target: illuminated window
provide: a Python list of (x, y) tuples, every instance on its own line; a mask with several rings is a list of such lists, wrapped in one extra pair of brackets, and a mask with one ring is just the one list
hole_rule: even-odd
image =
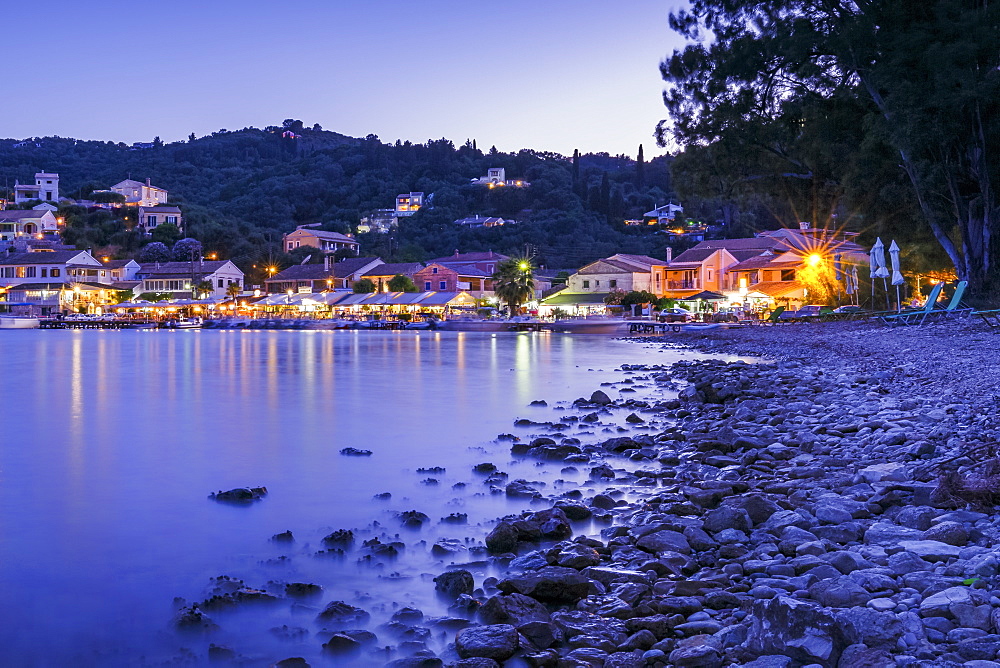
[(59, 277), (60, 275), (60, 269), (56, 268), (52, 268), (50, 272), (50, 277)]

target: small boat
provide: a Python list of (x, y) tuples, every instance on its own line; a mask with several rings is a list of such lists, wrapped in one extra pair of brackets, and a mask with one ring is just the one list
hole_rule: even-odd
[(164, 328), (177, 329), (186, 329), (201, 328), (203, 325), (203, 321), (201, 317), (195, 317), (175, 319), (167, 320), (164, 324)]
[(40, 327), (40, 318), (25, 316), (14, 316), (4, 315), (0, 317), (0, 329), (35, 329)]
[(620, 319), (600, 317), (592, 318), (573, 318), (557, 320), (549, 325), (549, 329), (557, 332), (587, 334), (618, 334), (624, 332), (629, 323)]
[(511, 326), (510, 321), (503, 319), (452, 318), (443, 321), (438, 324), (438, 329), (449, 331), (497, 332), (502, 331), (508, 331)]

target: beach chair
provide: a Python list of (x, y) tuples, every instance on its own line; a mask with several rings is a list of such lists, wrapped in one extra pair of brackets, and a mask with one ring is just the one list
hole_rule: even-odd
[(876, 315), (884, 324), (892, 326), (911, 325), (922, 323), (924, 318), (933, 310), (942, 291), (943, 287), (943, 283), (937, 283), (933, 287), (922, 308), (906, 312), (890, 314), (878, 314)]
[(971, 315), (979, 317), (991, 328), (1000, 328), (1000, 310), (993, 309), (995, 310), (990, 310), (974, 311)]
[(782, 306), (779, 306), (772, 311), (767, 318), (759, 321), (761, 325), (776, 325), (780, 320), (781, 315), (786, 311), (786, 307)]

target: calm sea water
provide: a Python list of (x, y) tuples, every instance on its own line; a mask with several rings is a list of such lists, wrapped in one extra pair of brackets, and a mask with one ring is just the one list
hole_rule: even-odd
[[(0, 449), (0, 664), (19, 666), (205, 663), (208, 642), (232, 646), (251, 666), (299, 655), (322, 664), (312, 607), (288, 605), (212, 616), (222, 628), (210, 638), (181, 638), (171, 627), (174, 597), (198, 601), (213, 576), (232, 575), (260, 588), (271, 580), (317, 582), (326, 589), (313, 608), (336, 598), (357, 603), (373, 612), (373, 626), (391, 615), (393, 602), (418, 606), (428, 614), (445, 614), (429, 579), (459, 558), (434, 558), (428, 547), (440, 537), (481, 538), (493, 518), (528, 507), (530, 502), (490, 494), (470, 467), (491, 460), (515, 478), (543, 480), (556, 491), (583, 483), (560, 467), (511, 458), (508, 444), (494, 442), (497, 433), (513, 431), (514, 417), (553, 418), (553, 405), (591, 393), (602, 381), (623, 380), (622, 363), (667, 363), (692, 354), (590, 336), (424, 332), (0, 331), (2, 399)], [(316, 556), (322, 536), (340, 527), (407, 541), (406, 553), (394, 563), (371, 566)], [(265, 484), (270, 496), (249, 507), (230, 507), (205, 498), (214, 490)], [(404, 531), (393, 513), (412, 509), (426, 513), (433, 521), (421, 531)], [(267, 630), (285, 624), (308, 630), (301, 639), (280, 640)], [(469, 514), (468, 526), (439, 524), (437, 519), (454, 511)], [(270, 535), (292, 529), (297, 541), (289, 547), (269, 542)], [(373, 450), (371, 458), (344, 457), (338, 451), (349, 446)], [(446, 467), (444, 474), (417, 473), (417, 467)], [(547, 399), (550, 408), (527, 407), (534, 399)], [(391, 500), (373, 500), (374, 494), (389, 491)]]

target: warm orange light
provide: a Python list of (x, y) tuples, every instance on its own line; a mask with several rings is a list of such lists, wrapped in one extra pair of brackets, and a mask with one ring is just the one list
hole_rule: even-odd
[(813, 254), (808, 257), (809, 265), (815, 266), (819, 264), (822, 260), (821, 256), (817, 254)]

